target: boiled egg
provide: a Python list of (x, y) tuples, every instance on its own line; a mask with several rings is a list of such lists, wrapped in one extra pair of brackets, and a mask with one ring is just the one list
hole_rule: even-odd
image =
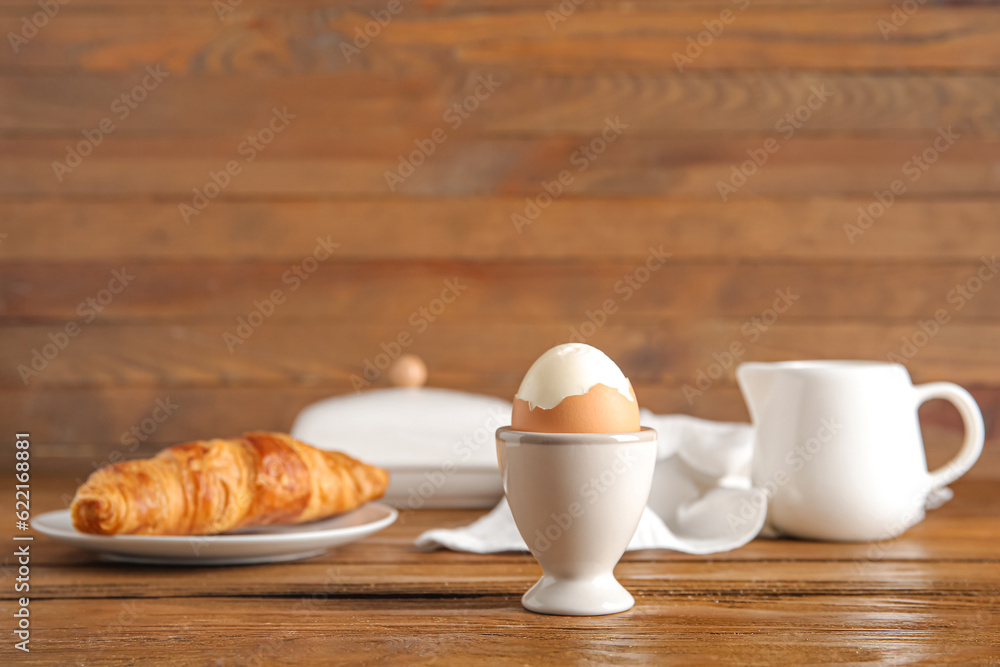
[(513, 401), (512, 426), (513, 430), (550, 433), (601, 433), (632, 432), (640, 430), (638, 402), (630, 382), (617, 365), (603, 352), (589, 345), (578, 343), (568, 343), (551, 348), (538, 358), (527, 372)]

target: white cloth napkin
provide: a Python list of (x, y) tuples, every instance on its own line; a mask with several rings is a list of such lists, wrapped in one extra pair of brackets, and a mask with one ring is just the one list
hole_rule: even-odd
[[(751, 488), (750, 465), (753, 443), (753, 428), (748, 424), (718, 423), (685, 416), (659, 416), (643, 410), (641, 423), (658, 431), (658, 458), (649, 502), (628, 549), (668, 549), (691, 554), (710, 554), (735, 549), (754, 539), (762, 530), (766, 515), (766, 498), (764, 492)], [(444, 548), (477, 553), (529, 550), (518, 532), (505, 498), (491, 511), (468, 526), (454, 529), (432, 529), (419, 536), (415, 545), (424, 549)]]

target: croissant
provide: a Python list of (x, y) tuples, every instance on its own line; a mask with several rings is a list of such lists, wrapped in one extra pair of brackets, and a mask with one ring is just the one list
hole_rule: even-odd
[(96, 470), (78, 490), (71, 506), (72, 523), (79, 532), (107, 535), (193, 535), (216, 534), (251, 526), (306, 522), (345, 512), (384, 495), (390, 475), (383, 469), (363, 463), (341, 453), (318, 450), (281, 433), (252, 432), (240, 438), (191, 442), (166, 448), (151, 459), (122, 462)]

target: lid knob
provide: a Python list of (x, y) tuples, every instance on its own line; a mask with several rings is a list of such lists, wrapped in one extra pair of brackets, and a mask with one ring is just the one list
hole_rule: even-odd
[(426, 364), (420, 357), (414, 354), (404, 354), (393, 363), (388, 372), (388, 379), (393, 386), (402, 387), (420, 387), (426, 383), (428, 373)]

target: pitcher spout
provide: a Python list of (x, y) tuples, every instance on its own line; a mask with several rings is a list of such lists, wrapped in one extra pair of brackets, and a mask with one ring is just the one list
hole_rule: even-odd
[(773, 364), (758, 362), (748, 362), (740, 365), (736, 373), (737, 381), (747, 405), (752, 419), (756, 424), (759, 420), (760, 409), (771, 392), (774, 381), (775, 369)]

